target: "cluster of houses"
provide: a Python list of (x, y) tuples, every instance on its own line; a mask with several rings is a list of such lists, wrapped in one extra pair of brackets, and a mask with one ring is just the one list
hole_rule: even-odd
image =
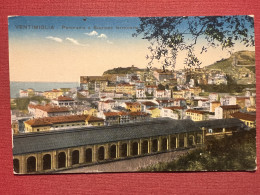
[[(185, 75), (181, 72), (162, 71), (158, 69), (151, 73), (139, 72), (128, 74), (119, 74), (100, 76), (80, 76), (80, 87), (74, 92), (70, 89), (55, 89), (43, 92), (37, 92), (32, 89), (20, 90), (20, 97), (42, 96), (51, 100), (49, 104), (39, 104), (32, 101), (28, 106), (28, 111), (31, 116), (29, 120), (24, 121), (24, 132), (30, 132), (45, 131), (63, 129), (74, 127), (78, 128), (92, 126), (114, 125), (126, 123), (132, 123), (167, 117), (175, 120), (190, 119), (194, 121), (203, 121), (230, 118), (237, 118), (244, 122), (248, 127), (255, 128), (256, 116), (256, 104), (255, 93), (248, 90), (244, 94), (234, 95), (213, 92), (202, 96), (202, 89), (195, 86), (195, 81), (191, 78), (187, 83)], [(210, 77), (212, 83), (222, 84), (226, 82), (225, 75), (215, 74), (213, 80), (213, 73)], [(14, 132), (18, 133), (17, 127), (13, 125)]]

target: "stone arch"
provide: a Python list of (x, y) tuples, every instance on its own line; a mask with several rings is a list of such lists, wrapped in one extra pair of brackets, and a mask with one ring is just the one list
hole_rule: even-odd
[(92, 162), (92, 150), (93, 149), (90, 148), (86, 149), (85, 158), (85, 159), (87, 163)]
[(153, 139), (152, 142), (152, 149), (151, 147), (152, 152), (158, 152), (158, 139)]
[(148, 141), (146, 140), (144, 140), (141, 145), (141, 153), (143, 154), (147, 154), (148, 152)]
[(126, 157), (127, 156), (127, 152), (128, 146), (126, 143), (123, 143), (120, 148), (120, 157)]
[(184, 135), (180, 135), (179, 138), (179, 147), (184, 147)]
[(36, 172), (36, 158), (33, 156), (29, 156), (31, 157), (27, 158), (27, 173)]
[(58, 155), (58, 168), (61, 168), (66, 167), (66, 156), (65, 152), (60, 152)]
[(132, 155), (134, 156), (138, 155), (138, 143), (137, 142), (133, 142), (132, 145)]
[(176, 149), (176, 137), (174, 136), (169, 139), (171, 139), (170, 144), (170, 148), (172, 149)]
[(189, 135), (188, 138), (188, 146), (193, 146), (194, 144), (194, 136), (193, 135)]
[(116, 145), (114, 144), (110, 146), (110, 148), (109, 155), (111, 159), (112, 159), (116, 158), (117, 154), (116, 156), (117, 149), (116, 151)]
[(43, 157), (43, 170), (46, 170), (51, 169), (51, 155), (49, 154), (45, 154)]
[(74, 150), (72, 153), (72, 165), (79, 164), (79, 150)]
[(167, 151), (167, 146), (168, 142), (167, 138), (162, 138), (161, 143), (161, 151)]
[(15, 173), (19, 173), (20, 171), (20, 164), (19, 159), (13, 159), (13, 169)]
[(103, 146), (101, 146), (100, 148), (99, 146), (98, 153), (98, 160), (104, 160), (105, 154), (105, 150)]
[(196, 138), (196, 142), (197, 144), (201, 144), (202, 142), (202, 135), (197, 135)]

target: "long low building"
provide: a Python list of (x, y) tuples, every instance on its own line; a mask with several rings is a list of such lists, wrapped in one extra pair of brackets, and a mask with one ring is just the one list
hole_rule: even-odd
[(165, 118), (163, 119), (155, 119), (151, 121), (129, 124), (109, 126), (95, 127), (80, 129), (63, 130), (57, 131), (28, 133), (21, 135), (15, 135), (13, 138), (13, 151), (14, 171), (17, 173), (42, 173), (70, 168), (106, 161), (142, 155), (173, 150), (179, 148), (185, 148), (203, 144), (204, 140), (204, 135), (202, 130), (191, 120), (176, 120)]

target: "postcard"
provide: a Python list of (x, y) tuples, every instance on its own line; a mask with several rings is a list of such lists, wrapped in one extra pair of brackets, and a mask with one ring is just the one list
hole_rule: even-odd
[(111, 172), (214, 171), (254, 171), (256, 167), (256, 89), (254, 16), (248, 15), (228, 16), (138, 17), (61, 17), (9, 16), (9, 57), (12, 131), (13, 135), (13, 174), (49, 174)]

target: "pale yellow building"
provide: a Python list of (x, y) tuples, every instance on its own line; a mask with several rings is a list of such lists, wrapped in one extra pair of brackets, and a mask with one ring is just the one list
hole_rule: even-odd
[(134, 95), (136, 94), (136, 90), (134, 89), (136, 89), (135, 85), (129, 84), (118, 84), (116, 87), (116, 93), (121, 93), (125, 94)]
[(58, 97), (63, 95), (63, 91), (61, 90), (54, 89), (50, 91), (45, 91), (43, 94), (44, 97), (48, 99), (54, 99), (58, 98)]
[(161, 116), (161, 110), (158, 108), (150, 108), (146, 110), (148, 111), (146, 112), (150, 113), (152, 118), (157, 118)]
[(199, 110), (195, 110), (189, 109), (187, 110), (186, 111), (186, 116), (190, 117), (191, 120), (195, 121), (199, 121), (208, 120), (209, 118), (209, 113), (204, 111)]

